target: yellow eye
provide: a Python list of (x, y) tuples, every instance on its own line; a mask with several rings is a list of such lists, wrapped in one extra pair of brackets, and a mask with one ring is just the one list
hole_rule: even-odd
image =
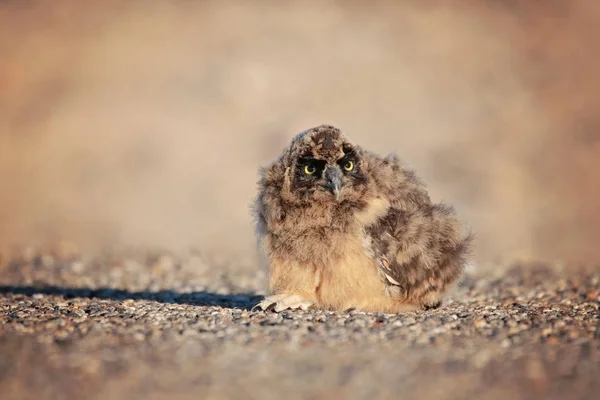
[(304, 169), (305, 174), (310, 175), (314, 174), (316, 171), (316, 169), (314, 165), (312, 165), (308, 164), (310, 165), (306, 165)]
[(352, 171), (354, 168), (354, 162), (349, 160), (350, 161), (346, 161), (343, 166), (344, 170), (348, 171)]

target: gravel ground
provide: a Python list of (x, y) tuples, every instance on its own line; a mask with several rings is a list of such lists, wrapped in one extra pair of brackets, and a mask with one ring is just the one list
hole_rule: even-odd
[(205, 258), (193, 253), (178, 257), (167, 254), (106, 256), (86, 259), (64, 252), (40, 254), (30, 250), (18, 256), (0, 258), (0, 398), (5, 399), (160, 399), (235, 398), (266, 399), (295, 398), (318, 399), (322, 398), (533, 399), (594, 398), (600, 389), (600, 273), (587, 270), (530, 264), (499, 268), (496, 274), (466, 276), (439, 310), (399, 315), (302, 311), (280, 313), (249, 311), (264, 293), (265, 272), (255, 270), (253, 259), (244, 263)]

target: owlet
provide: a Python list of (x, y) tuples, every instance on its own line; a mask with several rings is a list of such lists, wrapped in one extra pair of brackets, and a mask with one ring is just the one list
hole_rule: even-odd
[(269, 295), (256, 307), (276, 310), (313, 308), (339, 311), (357, 309), (362, 311), (391, 313), (439, 307), (444, 293), (449, 285), (457, 280), (464, 268), (471, 242), (471, 234), (465, 233), (452, 207), (432, 202), (424, 186), (412, 171), (404, 166), (395, 155), (383, 157), (365, 150), (353, 143), (337, 127), (322, 125), (298, 134), (273, 164), (261, 170), (258, 195), (254, 207), (259, 243), (269, 265)]

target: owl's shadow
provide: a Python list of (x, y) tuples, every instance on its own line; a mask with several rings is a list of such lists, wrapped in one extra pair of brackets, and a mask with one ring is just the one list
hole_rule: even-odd
[(0, 285), (0, 294), (19, 294), (29, 296), (33, 296), (37, 294), (57, 296), (62, 296), (66, 299), (79, 298), (85, 298), (102, 299), (118, 301), (130, 300), (144, 300), (175, 304), (186, 304), (200, 306), (216, 306), (228, 308), (235, 308), (245, 310), (250, 310), (258, 302), (265, 297), (254, 293), (243, 293), (221, 294), (205, 291), (182, 293), (172, 290), (148, 291), (131, 291), (106, 287), (100, 288), (68, 287), (49, 285), (36, 286), (30, 285)]

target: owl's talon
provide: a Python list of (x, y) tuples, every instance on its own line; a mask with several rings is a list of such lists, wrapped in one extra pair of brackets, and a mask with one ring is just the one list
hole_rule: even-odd
[(267, 297), (253, 307), (250, 311), (254, 311), (257, 307), (264, 311), (271, 310), (275, 312), (280, 312), (289, 309), (291, 310), (300, 309), (305, 311), (309, 309), (312, 303), (304, 300), (301, 296), (297, 295), (280, 294)]
[(442, 302), (440, 301), (439, 301), (432, 303), (423, 305), (423, 309), (426, 311), (438, 309), (441, 306)]

